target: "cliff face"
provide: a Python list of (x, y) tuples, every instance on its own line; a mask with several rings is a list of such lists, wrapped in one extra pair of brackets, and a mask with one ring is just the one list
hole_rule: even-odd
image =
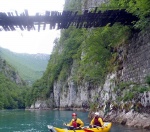
[[(67, 89), (62, 87), (65, 87), (62, 82), (56, 82), (54, 85), (54, 100), (56, 104), (56, 107), (63, 108), (82, 108), (82, 105), (86, 103), (87, 102), (93, 101), (94, 100), (93, 98), (98, 92), (99, 94), (99, 89), (98, 87), (94, 88), (91, 90), (89, 90), (91, 86), (91, 84), (87, 82), (83, 83), (85, 84), (79, 85), (75, 84), (73, 80), (69, 79), (72, 77), (69, 77), (67, 82), (64, 82), (68, 85)], [(86, 105), (88, 105), (87, 103)]]
[[(70, 76), (65, 80), (67, 81), (55, 81), (53, 88), (54, 100), (56, 107), (63, 108), (80, 108), (84, 105), (85, 105), (89, 107), (89, 103), (87, 102), (90, 102), (94, 100), (93, 97), (94, 95), (98, 94), (100, 89), (99, 86), (94, 86), (92, 83), (88, 82), (84, 82), (81, 84), (80, 85), (76, 83), (73, 79), (73, 77), (76, 73), (77, 67), (78, 69), (78, 65), (75, 59), (71, 68)], [(87, 9), (89, 10), (94, 8), (99, 5), (107, 1), (108, 0), (83, 0), (79, 2), (76, 3), (81, 6), (80, 8), (84, 10)], [(65, 3), (65, 5), (66, 7), (71, 4), (72, 0), (66, 0)], [(62, 48), (64, 47), (60, 48), (58, 49), (64, 49)], [(92, 90), (91, 88), (92, 86)], [(82, 56), (81, 57), (82, 59)]]
[[(88, 107), (90, 103), (91, 102), (95, 102), (95, 101), (99, 102), (99, 105), (102, 106), (109, 100), (116, 100), (116, 97), (120, 96), (125, 95), (126, 91), (122, 89), (117, 91), (115, 89), (117, 82), (129, 82), (131, 81), (136, 84), (140, 84), (144, 86), (145, 86), (145, 81), (147, 76), (149, 76), (150, 70), (149, 64), (150, 58), (149, 51), (150, 45), (149, 47), (150, 34), (149, 36), (149, 31), (147, 28), (147, 31), (134, 34), (128, 43), (118, 49), (117, 50), (117, 55), (116, 60), (119, 64), (116, 72), (108, 75), (103, 86), (96, 85), (91, 82), (83, 82), (79, 84), (78, 84), (72, 80), (79, 66), (76, 61), (77, 60), (73, 60), (73, 62), (69, 76), (65, 81), (58, 81), (56, 80), (53, 86), (54, 101), (57, 108), (58, 107), (62, 108), (75, 107), (82, 107), (85, 103)], [(83, 0), (81, 1), (82, 5), (81, 8), (84, 9), (89, 9), (97, 6), (103, 3), (109, 2), (106, 0)], [(149, 92), (145, 92), (138, 97), (137, 98), (135, 102), (140, 102), (144, 106), (150, 106), (149, 101), (150, 103), (149, 96)], [(70, 4), (71, 0), (66, 0), (66, 1), (65, 5)], [(81, 61), (84, 55), (85, 54), (81, 54)], [(60, 45), (62, 47), (58, 49), (63, 49), (63, 45)], [(130, 90), (129, 88), (128, 91)]]
[[(119, 52), (119, 56), (120, 66), (121, 67), (117, 74), (117, 76), (120, 80), (121, 81), (127, 82), (131, 82), (131, 81), (137, 84), (143, 85), (143, 87), (146, 86), (146, 79), (150, 74), (150, 53), (149, 55), (150, 47), (150, 36), (149, 27), (144, 33), (142, 32), (135, 34), (126, 46), (127, 47), (120, 48)], [(139, 96), (139, 102), (141, 102), (143, 106), (150, 106), (150, 92), (146, 91), (148, 92), (145, 92)]]
[[(148, 31), (148, 30), (144, 33), (139, 33), (134, 35), (133, 37), (125, 47), (121, 47), (118, 51), (118, 58), (121, 62), (119, 65), (120, 69), (115, 73), (111, 74), (108, 75), (105, 82), (103, 86), (97, 86), (89, 82), (83, 82), (80, 85), (75, 83), (72, 78), (74, 74), (77, 74), (73, 71), (76, 71), (77, 65), (75, 61), (74, 62), (71, 68), (71, 72), (69, 77), (68, 78), (65, 82), (59, 81), (55, 81), (54, 86), (54, 98), (56, 106), (57, 107), (82, 107), (85, 101), (86, 102), (92, 102), (97, 100), (100, 104), (107, 101), (108, 100), (115, 100), (117, 95), (118, 94), (114, 91), (115, 85), (115, 80), (119, 80), (124, 82), (128, 82), (132, 81), (135, 83), (139, 83), (145, 85), (145, 79), (148, 75), (149, 77), (150, 69), (149, 65), (150, 61), (150, 53), (149, 55), (150, 47), (150, 35)], [(142, 104), (144, 106), (150, 106), (150, 93), (148, 92), (144, 92), (144, 93), (140, 95), (139, 100)]]
[(119, 77), (120, 75), (120, 79), (126, 81), (132, 81), (136, 83), (144, 84), (145, 78), (150, 72), (150, 53), (149, 55), (150, 47), (150, 38), (149, 29), (147, 29), (147, 31), (143, 33), (142, 32), (134, 35), (127, 46), (123, 49), (120, 49), (119, 52), (120, 56), (120, 61), (122, 61), (121, 66), (122, 64), (122, 69), (119, 71), (121, 71)]

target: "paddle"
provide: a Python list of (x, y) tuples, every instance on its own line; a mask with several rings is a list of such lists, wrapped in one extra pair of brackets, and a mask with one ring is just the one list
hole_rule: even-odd
[(86, 132), (95, 132), (92, 130), (90, 130), (86, 128), (82, 129)]

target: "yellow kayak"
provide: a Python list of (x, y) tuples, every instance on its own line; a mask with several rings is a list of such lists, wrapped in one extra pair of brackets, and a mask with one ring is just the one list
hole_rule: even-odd
[(109, 132), (111, 128), (112, 124), (111, 122), (104, 122), (104, 126), (102, 127), (90, 128), (87, 126), (88, 127), (84, 127), (80, 130), (69, 130), (64, 128), (60, 128), (54, 127), (50, 125), (47, 126), (50, 131), (51, 132)]

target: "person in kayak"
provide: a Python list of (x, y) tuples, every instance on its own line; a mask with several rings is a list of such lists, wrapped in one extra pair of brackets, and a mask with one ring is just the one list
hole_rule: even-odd
[(84, 125), (83, 121), (81, 119), (77, 118), (77, 114), (76, 113), (72, 113), (72, 118), (71, 122), (67, 124), (65, 122), (64, 125), (68, 127), (68, 129), (72, 130), (77, 129), (82, 129), (80, 128), (84, 126)]
[(97, 127), (97, 126), (101, 127), (105, 124), (104, 123), (98, 112), (95, 112), (94, 117), (91, 121), (90, 124), (90, 128)]

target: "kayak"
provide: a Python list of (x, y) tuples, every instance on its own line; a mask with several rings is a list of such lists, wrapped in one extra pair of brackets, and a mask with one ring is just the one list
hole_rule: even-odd
[(111, 128), (112, 124), (111, 122), (104, 122), (104, 126), (103, 127), (89, 128), (89, 126), (86, 126), (79, 130), (69, 130), (66, 128), (62, 128), (54, 127), (50, 125), (47, 125), (48, 128), (50, 132), (109, 132)]

